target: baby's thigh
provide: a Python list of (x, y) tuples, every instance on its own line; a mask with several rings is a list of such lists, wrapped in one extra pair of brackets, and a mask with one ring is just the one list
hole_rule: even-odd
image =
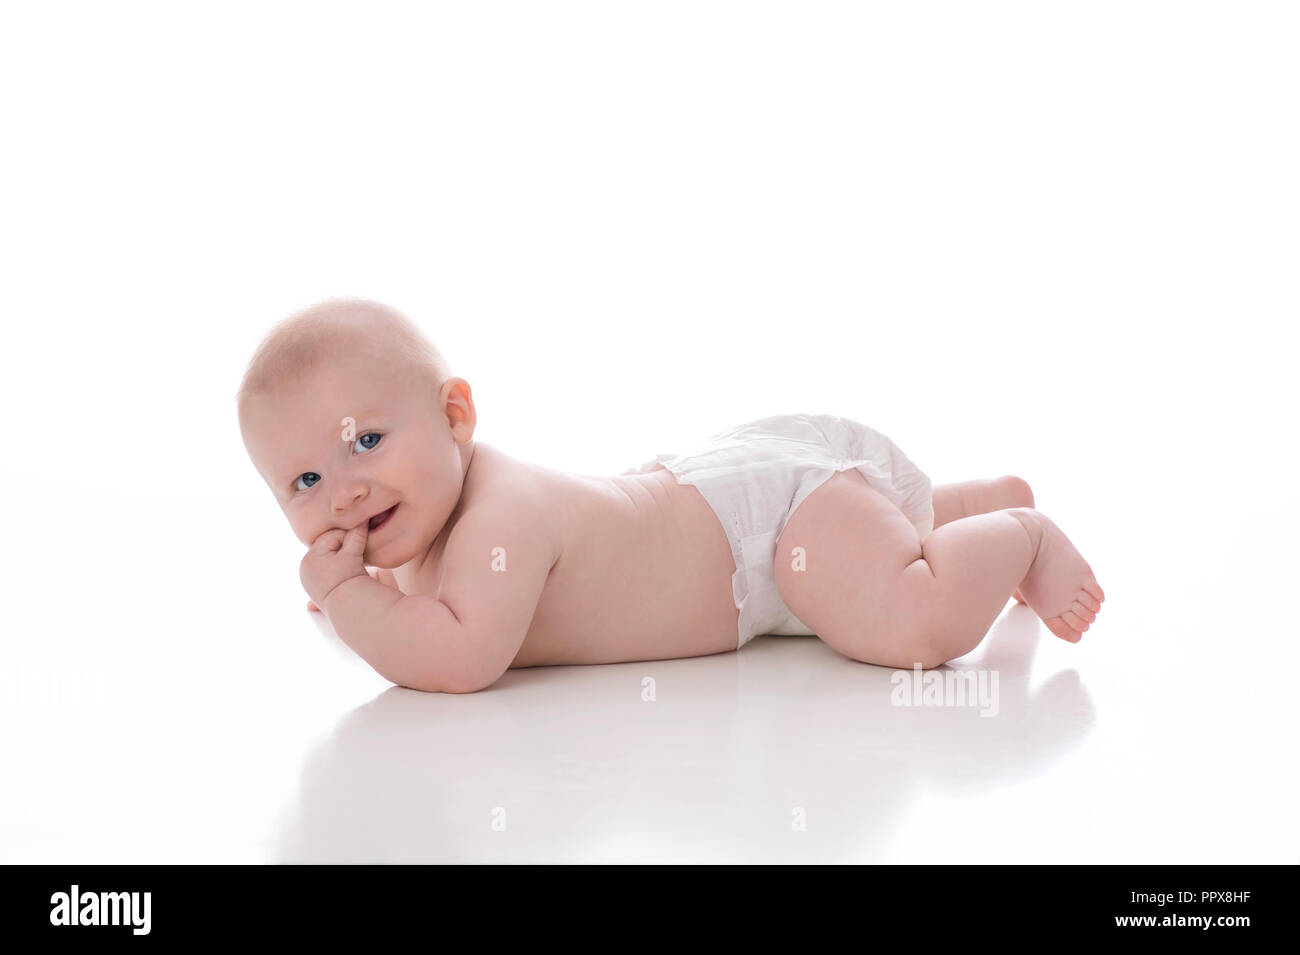
[(836, 650), (858, 660), (893, 666), (892, 659), (906, 657), (911, 648), (898, 646), (898, 635), (891, 632), (888, 619), (889, 595), (907, 566), (923, 556), (921, 540), (915, 527), (893, 503), (871, 487), (856, 468), (839, 472), (806, 497), (787, 522), (777, 542), (773, 575), (779, 594), (794, 615)]

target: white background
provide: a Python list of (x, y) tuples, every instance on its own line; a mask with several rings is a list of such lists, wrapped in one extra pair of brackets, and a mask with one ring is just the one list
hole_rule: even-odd
[[(1293, 582), (1296, 574), (1293, 326), (1298, 316), (1300, 15), (1284, 3), (432, 2), (428, 3), (8, 4), (0, 12), (0, 306), (4, 327), (4, 594), (0, 666), (0, 862), (73, 862), (662, 858), (814, 858), (874, 861), (1297, 861)], [(1024, 609), (1009, 609), (1015, 653), (996, 662), (1031, 687), (1069, 676), (1074, 695), (1054, 710), (1077, 743), (971, 790), (964, 781), (1027, 745), (1004, 714), (993, 749), (939, 750), (928, 765), (968, 758), (970, 774), (893, 768), (889, 837), (854, 838), (878, 807), (847, 796), (882, 767), (831, 745), (827, 764), (781, 763), (735, 790), (815, 803), (808, 779), (848, 806), (819, 854), (765, 841), (740, 824), (706, 851), (678, 815), (675, 843), (658, 828), (681, 791), (594, 835), (602, 798), (627, 777), (587, 779), (589, 829), (556, 836), (547, 762), (454, 806), (471, 815), (536, 794), (537, 837), (465, 836), (454, 851), (418, 811), (398, 830), (367, 824), (382, 801), (467, 771), (458, 748), (417, 780), (375, 769), (402, 735), (385, 722), (342, 758), (338, 730), (388, 685), (309, 619), (296, 571), (302, 550), (243, 451), (232, 402), (246, 361), (263, 332), (285, 314), (336, 294), (380, 298), (415, 318), (474, 389), (482, 439), (516, 457), (579, 473), (614, 474), (744, 420), (796, 410), (853, 417), (889, 434), (937, 483), (1019, 473), (1092, 563), (1109, 599), (1081, 645), (1062, 645)], [(671, 664), (724, 724), (760, 737), (699, 759), (751, 773), (772, 738), (736, 717), (736, 667), (829, 668), (846, 695), (810, 732), (861, 740), (860, 684), (882, 675), (817, 645), (764, 638), (739, 654)], [(408, 728), (502, 707), (523, 727), (619, 668), (517, 671), (478, 699), (418, 695)], [(371, 802), (325, 801), (325, 824), (312, 824), (313, 768), (324, 759), (333, 780), (379, 772)], [(761, 686), (796, 711), (825, 686), (770, 680)], [(905, 753), (914, 724), (893, 710), (888, 729)], [(962, 841), (943, 836), (952, 817), (979, 831)], [(698, 792), (701, 819), (725, 811)], [(633, 707), (644, 665), (626, 682)]]

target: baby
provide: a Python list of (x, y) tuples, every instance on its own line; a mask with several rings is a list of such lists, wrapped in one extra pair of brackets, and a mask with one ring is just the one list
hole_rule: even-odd
[(936, 667), (977, 647), (1011, 596), (1028, 605), (1056, 636), (1075, 643), (1094, 621), (1104, 595), (1087, 562), (1058, 527), (1035, 508), (1029, 484), (1013, 476), (936, 486), (884, 435), (847, 418), (802, 414), (765, 418), (722, 432), (685, 454), (663, 455), (613, 478), (577, 475), (529, 464), (475, 439), (476, 411), (470, 387), (410, 320), (385, 305), (363, 300), (330, 300), (276, 325), (255, 351), (236, 400), (244, 447), (307, 551), (299, 568), (311, 609), (324, 611), (340, 638), (386, 679), (409, 688), (458, 693), (488, 688), (509, 668), (689, 657), (737, 649), (758, 633), (814, 634), (853, 660), (895, 668)]

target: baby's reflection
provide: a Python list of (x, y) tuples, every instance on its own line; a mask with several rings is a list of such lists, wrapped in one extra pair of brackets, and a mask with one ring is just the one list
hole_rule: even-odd
[(275, 861), (289, 863), (694, 862), (865, 862), (878, 861), (922, 783), (949, 792), (975, 792), (1037, 774), (1080, 744), (1095, 722), (1091, 700), (1074, 671), (1059, 672), (1031, 693), (1028, 674), (1041, 636), (1038, 618), (1018, 605), (1005, 612), (979, 649), (943, 668), (997, 670), (997, 715), (982, 718), (980, 706), (897, 705), (895, 670), (857, 663), (810, 637), (760, 637), (742, 652), (651, 662), (512, 670), (490, 688), (473, 694), (424, 693), (394, 686), (346, 715), (304, 767), (299, 804), (278, 833)]

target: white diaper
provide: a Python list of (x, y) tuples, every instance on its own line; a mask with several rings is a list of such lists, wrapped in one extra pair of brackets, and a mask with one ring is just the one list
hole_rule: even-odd
[(736, 569), (732, 579), (733, 596), (739, 613), (739, 648), (758, 634), (812, 635), (812, 631), (791, 613), (779, 596), (773, 573), (776, 543), (789, 518), (807, 496), (838, 472), (856, 467), (871, 486), (897, 506), (924, 538), (933, 530), (932, 482), (885, 435), (856, 421), (829, 415), (794, 414), (763, 418), (714, 434), (700, 447), (681, 454), (661, 454), (628, 473), (645, 473), (663, 464), (681, 484), (696, 485), (722, 524), (731, 547)]

